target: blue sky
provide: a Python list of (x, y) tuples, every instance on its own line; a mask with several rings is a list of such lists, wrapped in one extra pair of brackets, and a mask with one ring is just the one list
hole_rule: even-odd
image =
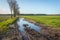
[[(38, 13), (39, 14), (43, 13), (41, 14), (60, 14), (60, 0), (17, 0), (18, 3), (20, 8), (20, 12), (26, 14), (32, 13), (34, 14)], [(6, 0), (0, 0), (0, 13), (5, 14), (11, 13), (10, 12), (9, 6)]]

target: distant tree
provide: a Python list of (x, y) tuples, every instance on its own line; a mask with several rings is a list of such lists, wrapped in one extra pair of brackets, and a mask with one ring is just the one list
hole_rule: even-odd
[[(9, 4), (11, 10), (11, 14), (12, 14), (12, 10), (14, 14), (14, 17), (16, 17), (18, 14), (21, 14), (19, 13), (19, 8), (16, 0), (7, 0)], [(13, 16), (11, 15), (11, 16)]]

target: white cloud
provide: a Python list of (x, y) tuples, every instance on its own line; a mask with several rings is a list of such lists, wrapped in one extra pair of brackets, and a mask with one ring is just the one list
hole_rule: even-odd
[(10, 14), (10, 10), (4, 9), (0, 9), (0, 14)]

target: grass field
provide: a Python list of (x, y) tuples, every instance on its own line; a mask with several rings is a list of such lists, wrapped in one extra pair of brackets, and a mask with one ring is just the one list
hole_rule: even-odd
[(0, 18), (0, 34), (4, 34), (9, 30), (9, 26), (7, 25), (12, 24), (12, 22), (16, 19), (14, 18), (10, 19), (12, 18), (6, 16), (5, 17), (3, 16), (1, 17)]
[(0, 22), (5, 21), (11, 17), (5, 16), (0, 16)]
[(60, 16), (22, 16), (25, 18), (33, 20), (37, 22), (38, 23), (43, 24), (47, 26), (54, 27), (60, 27)]

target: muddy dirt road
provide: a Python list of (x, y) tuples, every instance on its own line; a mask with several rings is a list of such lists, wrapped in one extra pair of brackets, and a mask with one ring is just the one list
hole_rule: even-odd
[[(31, 23), (24, 19), (24, 18), (20, 18), (19, 21), (17, 22), (19, 26), (19, 29), (22, 36), (22, 40), (60, 40), (60, 30), (55, 30), (50, 28), (52, 28), (44, 27), (42, 25), (40, 26), (35, 25), (34, 23)], [(42, 26), (42, 27), (41, 27)]]
[(60, 30), (50, 28), (45, 26), (41, 24), (39, 24), (33, 21), (26, 20), (23, 18), (19, 18), (21, 19), (17, 20), (17, 25), (13, 24), (15, 25), (9, 25), (13, 28), (10, 28), (10, 31), (6, 33), (9, 35), (7, 35), (1, 39), (1, 36), (0, 39), (3, 40), (60, 40)]

